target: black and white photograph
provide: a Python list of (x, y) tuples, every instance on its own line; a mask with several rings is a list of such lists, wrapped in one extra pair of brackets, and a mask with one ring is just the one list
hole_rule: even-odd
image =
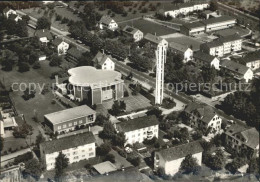
[(12, 1), (2, 0), (0, 4), (0, 182), (160, 182), (259, 182), (260, 178), (259, 144), (260, 114), (260, 0), (122, 0), (36, 1)]

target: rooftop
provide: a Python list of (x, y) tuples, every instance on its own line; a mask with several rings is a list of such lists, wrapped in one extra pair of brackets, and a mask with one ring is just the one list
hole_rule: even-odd
[(184, 53), (189, 47), (186, 45), (181, 44), (174, 42), (170, 42), (169, 45), (169, 47)]
[(126, 121), (116, 124), (118, 129), (121, 131), (126, 132), (137, 130), (143, 128), (145, 128), (151, 126), (158, 125), (159, 123), (156, 117), (157, 116), (152, 115), (151, 116), (147, 116), (133, 119), (130, 119)]
[(226, 43), (224, 42), (229, 42), (238, 40), (242, 39), (241, 36), (240, 36), (237, 34), (232, 34), (234, 35), (221, 36), (219, 39), (220, 41)]
[(196, 58), (205, 62), (210, 62), (215, 59), (215, 57), (211, 55), (205, 53), (201, 51), (197, 51), (199, 52), (195, 52), (193, 56), (195, 58)]
[(107, 161), (94, 165), (93, 166), (93, 167), (98, 173), (102, 175), (107, 173), (112, 172), (117, 170), (116, 166), (109, 161)]
[(83, 106), (80, 106), (63, 110), (56, 112), (48, 114), (47, 113), (44, 117), (48, 119), (49, 121), (55, 125), (56, 124), (62, 123), (73, 119), (90, 115), (95, 113), (95, 111), (91, 109), (91, 108), (86, 105), (81, 105)]
[(213, 40), (212, 42), (208, 42), (201, 44), (202, 47), (206, 47), (210, 48), (222, 46), (223, 45), (223, 41), (222, 43), (221, 41), (217, 39), (218, 40)]
[(108, 25), (109, 25), (112, 20), (113, 20), (110, 16), (104, 15), (103, 15), (100, 20), (100, 24), (101, 23)]
[(246, 66), (241, 64), (234, 61), (229, 60), (225, 59), (222, 59), (220, 63), (221, 67), (225, 68), (229, 70), (240, 74), (243, 75), (247, 72), (250, 68), (249, 68)]
[(245, 57), (240, 58), (241, 62), (248, 63), (248, 62), (252, 62), (258, 60), (260, 60), (260, 50), (257, 51), (253, 52), (251, 52), (249, 53), (244, 56)]
[(144, 39), (145, 39), (156, 44), (158, 44), (164, 39), (160, 37), (152, 34), (151, 33), (147, 33), (144, 37)]
[(134, 34), (138, 31), (141, 31), (139, 29), (132, 27), (128, 25), (126, 25), (123, 29), (123, 31), (130, 34)]
[(202, 23), (206, 25), (218, 23), (228, 21), (236, 20), (236, 19), (230, 16), (224, 15), (223, 16), (215, 18), (211, 18), (206, 20), (201, 21)]
[(111, 70), (99, 70), (93, 67), (89, 66), (80, 66), (82, 67), (77, 67), (69, 69), (68, 72), (71, 76), (69, 78), (69, 82), (74, 85), (83, 86), (91, 86), (91, 87), (95, 86), (99, 86), (106, 85), (107, 86), (117, 81), (121, 81), (121, 73)]
[(45, 142), (40, 144), (40, 145), (44, 150), (46, 154), (51, 154), (49, 153), (57, 152), (71, 148), (73, 148), (84, 145), (92, 143), (95, 143), (95, 138), (92, 132), (87, 132), (83, 133), (66, 137)]
[(57, 38), (53, 40), (52, 44), (56, 46), (60, 45), (63, 41), (62, 39), (58, 38)]
[(203, 149), (199, 141), (194, 141), (189, 143), (180, 145), (166, 149), (159, 151), (159, 152), (166, 161), (170, 161), (185, 157), (189, 154), (193, 154), (191, 155), (198, 153), (203, 152)]
[(202, 23), (198, 21), (199, 22), (187, 23), (183, 24), (183, 26), (189, 29), (197, 28), (206, 26)]
[(53, 38), (53, 37), (49, 30), (45, 29), (39, 29), (41, 30), (36, 30), (35, 32), (35, 36), (39, 38), (47, 37), (47, 39), (52, 40)]
[(109, 59), (112, 61), (113, 61), (113, 57), (112, 59), (111, 55), (107, 55), (104, 53), (98, 52), (96, 56), (93, 58), (93, 62), (100, 64), (98, 65), (103, 65), (106, 60)]

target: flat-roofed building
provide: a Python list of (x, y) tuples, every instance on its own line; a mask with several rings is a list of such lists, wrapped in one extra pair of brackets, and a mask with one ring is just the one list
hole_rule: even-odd
[(159, 128), (159, 123), (156, 117), (157, 116), (152, 115), (151, 116), (147, 116), (133, 119), (130, 119), (126, 121), (122, 122), (116, 124), (115, 127), (118, 132), (124, 132), (126, 137), (126, 140), (125, 145), (129, 144), (133, 145), (131, 144), (137, 143), (135, 142), (141, 143), (146, 139), (151, 139), (154, 137), (158, 138)]
[(56, 132), (60, 134), (60, 133), (64, 133), (75, 130), (76, 127), (87, 126), (95, 121), (96, 117), (96, 112), (86, 105), (76, 107), (72, 108), (63, 110), (56, 112), (44, 115), (45, 124), (55, 133)]
[(210, 18), (206, 20), (201, 21), (206, 27), (205, 26), (205, 31), (208, 32), (224, 29), (232, 27), (236, 24), (236, 19), (232, 17), (224, 15), (225, 16), (221, 16), (216, 18)]
[(203, 23), (199, 22), (194, 22), (192, 23), (187, 23), (182, 25), (180, 29), (180, 31), (182, 34), (189, 35), (193, 35), (200, 34), (205, 32), (205, 25)]
[(40, 144), (40, 150), (41, 158), (45, 165), (47, 170), (50, 170), (55, 168), (55, 161), (59, 154), (59, 152), (62, 152), (69, 160), (69, 164), (92, 158), (96, 156), (95, 139), (95, 138), (92, 132), (87, 132), (83, 133), (62, 138), (44, 142)]
[(194, 59), (193, 60), (197, 66), (202, 67), (204, 66), (213, 67), (218, 70), (221, 68), (219, 68), (220, 62), (220, 60), (218, 58), (211, 55), (205, 53), (201, 51), (197, 51), (199, 52), (195, 52), (193, 56)]
[(156, 171), (159, 167), (164, 169), (166, 175), (170, 175), (172, 176), (176, 174), (180, 169), (182, 161), (184, 160), (186, 156), (190, 154), (191, 155), (196, 159), (197, 163), (201, 166), (202, 162), (202, 155), (203, 149), (199, 141), (196, 141), (188, 143), (169, 148), (160, 150), (161, 151), (156, 151), (154, 155), (154, 168)]
[(218, 39), (223, 43), (223, 48), (224, 54), (228, 54), (232, 52), (236, 52), (242, 50), (242, 40), (241, 36), (240, 36), (237, 34), (232, 34), (234, 35), (223, 36)]

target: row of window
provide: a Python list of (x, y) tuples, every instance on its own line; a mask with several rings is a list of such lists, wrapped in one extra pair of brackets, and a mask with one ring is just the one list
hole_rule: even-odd
[[(65, 128), (79, 125), (83, 124), (83, 120), (78, 120), (80, 121), (75, 121), (72, 123), (64, 124), (57, 127), (59, 131), (61, 128), (65, 129)], [(93, 121), (93, 115), (89, 115), (88, 118), (89, 121)]]

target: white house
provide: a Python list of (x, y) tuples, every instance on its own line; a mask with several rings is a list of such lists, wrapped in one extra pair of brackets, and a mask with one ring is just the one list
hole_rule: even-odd
[(223, 69), (227, 70), (229, 74), (231, 74), (235, 78), (239, 80), (245, 80), (245, 82), (249, 82), (247, 81), (252, 80), (254, 75), (252, 69), (248, 67), (239, 63), (230, 60), (224, 59), (220, 62), (221, 69)]
[(194, 10), (194, 4), (192, 3), (185, 3), (181, 4), (178, 6), (180, 14), (184, 14), (185, 15), (189, 13), (189, 12), (193, 12)]
[(57, 51), (58, 55), (64, 55), (66, 54), (68, 49), (69, 49), (69, 44), (67, 43), (63, 40), (59, 38), (55, 38), (57, 39), (54, 39), (52, 43), (54, 46), (54, 47)]
[(246, 66), (252, 69), (253, 70), (259, 69), (260, 67), (260, 51), (257, 51), (249, 53), (240, 59), (242, 63), (243, 62), (244, 62)]
[(99, 23), (100, 30), (101, 29), (107, 28), (109, 29), (113, 31), (114, 31), (118, 28), (118, 24), (110, 17), (106, 15), (103, 15), (100, 20)]
[(8, 7), (6, 7), (3, 11), (4, 16), (7, 18), (10, 18), (8, 17), (12, 14), (16, 14), (15, 15), (17, 14), (15, 10), (11, 9)]
[(110, 55), (106, 55), (105, 53), (98, 52), (96, 56), (93, 58), (94, 66), (98, 68), (101, 68), (103, 70), (115, 70), (115, 64), (112, 57)]
[(59, 154), (59, 152), (62, 152), (69, 160), (69, 164), (81, 161), (82, 160), (87, 160), (96, 156), (95, 141), (95, 140), (94, 136), (92, 132), (84, 132), (86, 133), (82, 133), (74, 135), (68, 136), (50, 141), (46, 141), (46, 142), (40, 144), (40, 152), (42, 161), (46, 164), (46, 170), (50, 170), (55, 168), (55, 161)]
[(169, 49), (170, 47), (171, 51), (175, 52), (176, 54), (180, 54), (183, 58), (183, 62), (186, 63), (192, 60), (193, 60), (193, 53), (192, 49), (185, 45), (174, 42), (170, 42), (169, 45)]
[(49, 30), (45, 29), (39, 29), (41, 30), (36, 30), (35, 32), (35, 36), (38, 38), (41, 43), (46, 44), (52, 41), (53, 39), (53, 37)]
[(211, 129), (210, 133), (219, 133), (221, 129), (221, 126), (222, 120), (216, 112), (209, 106), (203, 106), (199, 104), (192, 102), (186, 106), (185, 111), (189, 116), (190, 120), (190, 123), (191, 127), (196, 128), (202, 128), (206, 130), (210, 128)]
[(197, 66), (201, 67), (204, 66), (208, 66), (213, 67), (218, 70), (221, 68), (219, 68), (220, 60), (218, 58), (211, 55), (205, 53), (201, 51), (197, 51), (199, 52), (195, 52), (193, 56), (194, 60), (193, 60)]
[(127, 35), (134, 39), (135, 42), (137, 42), (141, 40), (142, 38), (143, 40), (143, 32), (136, 28), (126, 25), (123, 29), (123, 32)]
[(223, 43), (223, 48), (224, 54), (228, 54), (232, 52), (236, 52), (242, 50), (242, 38), (237, 34), (232, 34), (234, 35), (223, 36), (218, 39)]
[(170, 7), (165, 7), (164, 10), (160, 10), (163, 11), (164, 11), (164, 16), (170, 16), (174, 18), (176, 18), (180, 13), (180, 11), (178, 7), (173, 7), (173, 8), (169, 6)]
[(203, 149), (199, 142), (200, 141), (196, 141), (188, 143), (169, 148), (160, 150), (161, 151), (156, 151), (154, 155), (154, 169), (156, 170), (159, 168), (163, 168), (165, 172), (166, 175), (170, 175), (172, 176), (176, 174), (180, 169), (182, 161), (184, 160), (186, 156), (190, 154), (191, 155), (196, 159), (197, 163), (201, 166), (202, 162), (202, 155)]
[(129, 144), (133, 145), (131, 144), (137, 143), (135, 142), (141, 143), (146, 139), (151, 139), (154, 137), (158, 138), (159, 128), (159, 123), (156, 117), (157, 116), (152, 115), (151, 116), (147, 116), (133, 119), (129, 119), (128, 121), (121, 122), (116, 124), (115, 127), (118, 133), (119, 132), (124, 132), (126, 137), (126, 140), (125, 145)]

